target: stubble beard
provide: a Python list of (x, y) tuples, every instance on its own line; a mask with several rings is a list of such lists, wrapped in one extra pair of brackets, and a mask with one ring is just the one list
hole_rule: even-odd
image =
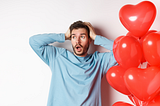
[(81, 44), (77, 44), (81, 46), (82, 50), (80, 52), (76, 51), (76, 44), (74, 47), (72, 44), (73, 50), (75, 55), (80, 56), (81, 56), (85, 55), (88, 51), (89, 47), (89, 42), (87, 45), (83, 46)]

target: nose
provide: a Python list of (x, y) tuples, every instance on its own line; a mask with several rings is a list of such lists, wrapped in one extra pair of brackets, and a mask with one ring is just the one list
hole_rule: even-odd
[(76, 43), (80, 43), (80, 39), (79, 36), (76, 40)]

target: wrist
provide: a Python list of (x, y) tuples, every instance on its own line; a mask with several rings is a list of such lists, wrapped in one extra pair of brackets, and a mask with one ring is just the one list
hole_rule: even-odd
[(66, 33), (65, 35), (65, 40), (70, 40), (70, 36), (66, 36)]
[(65, 40), (70, 40), (70, 30), (66, 30), (68, 31), (65, 33)]
[(94, 35), (92, 35), (91, 38), (93, 40), (95, 40), (96, 36), (96, 34)]

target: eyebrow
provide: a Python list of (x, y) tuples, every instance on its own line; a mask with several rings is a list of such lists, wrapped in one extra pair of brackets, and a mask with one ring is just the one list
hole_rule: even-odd
[(86, 33), (81, 33), (81, 35), (86, 35)]
[[(86, 35), (86, 33), (82, 33), (79, 35)], [(70, 38), (71, 37), (74, 35), (77, 35), (75, 34), (71, 34)]]
[(76, 34), (71, 34), (71, 36), (74, 35)]

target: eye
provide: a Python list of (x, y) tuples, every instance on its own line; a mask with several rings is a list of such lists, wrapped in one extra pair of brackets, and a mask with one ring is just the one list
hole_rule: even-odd
[(84, 37), (86, 36), (81, 36), (82, 39), (86, 38)]
[(76, 37), (77, 36), (72, 36), (72, 39), (75, 39)]

